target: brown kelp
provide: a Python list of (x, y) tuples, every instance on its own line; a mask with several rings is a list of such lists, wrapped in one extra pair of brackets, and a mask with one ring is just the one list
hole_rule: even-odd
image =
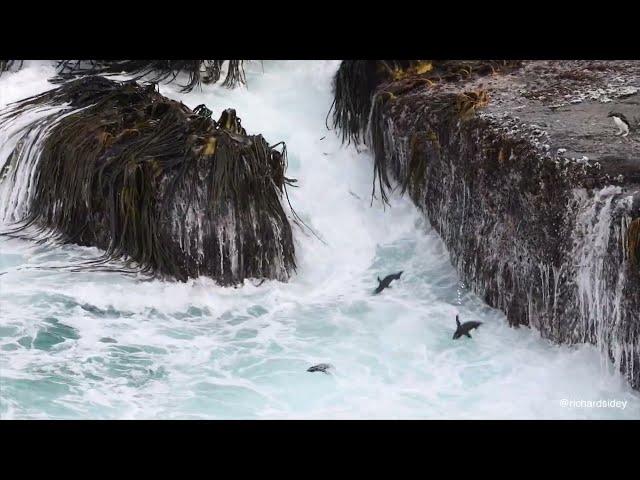
[[(378, 86), (385, 82), (399, 77), (403, 71), (417, 65), (419, 61), (409, 60), (349, 60), (342, 62), (334, 78), (334, 101), (328, 115), (333, 111), (333, 127), (340, 129), (343, 142), (366, 143), (375, 143), (380, 141), (376, 131), (370, 132), (367, 139), (367, 129), (371, 112), (381, 105), (381, 99), (377, 99), (374, 94)], [(385, 160), (377, 157), (374, 166), (374, 175), (372, 199), (375, 195), (376, 180), (378, 181), (383, 203), (387, 200), (385, 187), (391, 188), (386, 173), (386, 168), (382, 168)]]
[(333, 127), (341, 129), (343, 143), (353, 141), (357, 143), (361, 140), (366, 141), (363, 135), (366, 130), (374, 92), (380, 84), (393, 78), (395, 74), (403, 68), (408, 68), (415, 61), (381, 60), (348, 60), (342, 62), (334, 78), (334, 102), (332, 106), (333, 118)]
[(365, 134), (376, 90), (385, 83), (411, 79), (418, 81), (408, 84), (412, 87), (420, 85), (432, 85), (442, 82), (452, 82), (462, 80), (472, 75), (485, 75), (500, 72), (520, 66), (521, 61), (486, 61), (476, 60), (472, 61), (430, 60), (346, 60), (341, 63), (334, 78), (334, 103), (330, 112), (333, 113), (333, 126), (341, 131), (343, 141), (368, 142)]
[(287, 186), (296, 181), (286, 177), (286, 149), (271, 147), (261, 135), (247, 135), (233, 109), (224, 110), (217, 123), (211, 117), (212, 111), (202, 104), (193, 110), (158, 93), (154, 84), (141, 85), (134, 81), (120, 82), (93, 76), (70, 81), (58, 88), (16, 103), (0, 114), (0, 136), (4, 130), (7, 141), (0, 163), (0, 212), (5, 221), (16, 221), (12, 229), (2, 233), (35, 239), (51, 235), (63, 242), (103, 248), (104, 257), (81, 266), (90, 269), (105, 269), (108, 261), (121, 258), (126, 266), (119, 271), (134, 271), (184, 280), (202, 275), (209, 276), (226, 285), (238, 283), (247, 278), (288, 279), (295, 266), (292, 232), (282, 201)]
[[(374, 174), (372, 200), (375, 196), (376, 184), (379, 189), (383, 203), (387, 202), (386, 190), (391, 188), (387, 173), (387, 157), (383, 147), (384, 143), (382, 117), (386, 102), (417, 88), (429, 88), (438, 87), (443, 84), (460, 81), (470, 77), (500, 73), (520, 66), (521, 61), (505, 61), (413, 60), (351, 60), (342, 62), (334, 78), (334, 102), (332, 106), (334, 128), (340, 129), (343, 142), (363, 142), (371, 146), (374, 153)], [(461, 96), (455, 109), (451, 109), (452, 114), (464, 121), (474, 115), (477, 109), (487, 105), (489, 98), (486, 91), (478, 90)]]
[[(132, 76), (135, 81), (143, 80), (154, 83), (169, 82), (174, 82), (181, 73), (188, 75), (187, 83), (181, 86), (182, 92), (188, 92), (200, 84), (215, 84), (222, 78), (226, 61), (226, 71), (222, 85), (230, 89), (246, 82), (243, 60), (60, 60), (55, 62), (58, 74), (51, 81), (55, 83), (60, 83), (83, 76), (104, 76), (125, 74)], [(22, 69), (23, 60), (0, 60), (0, 74), (5, 71)]]
[(245, 77), (242, 60), (64, 60), (57, 63), (58, 76), (54, 81), (63, 81), (80, 76), (93, 75), (117, 75), (123, 73), (134, 76), (134, 81), (143, 79), (154, 83), (174, 81), (181, 72), (188, 74), (188, 82), (182, 86), (182, 92), (188, 92), (202, 83), (207, 84), (216, 83), (220, 80), (225, 62), (227, 62), (227, 70), (222, 85), (230, 88), (245, 83)]

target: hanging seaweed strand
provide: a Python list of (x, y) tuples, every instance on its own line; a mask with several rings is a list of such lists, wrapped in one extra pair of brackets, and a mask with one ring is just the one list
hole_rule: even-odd
[(220, 80), (225, 62), (227, 66), (227, 72), (222, 85), (229, 88), (246, 83), (242, 60), (64, 60), (57, 63), (58, 75), (54, 82), (60, 82), (86, 75), (118, 75), (123, 73), (134, 76), (134, 80), (144, 80), (156, 83), (167, 82), (173, 82), (181, 72), (188, 74), (188, 82), (181, 86), (182, 92), (188, 92), (200, 84), (216, 83)]

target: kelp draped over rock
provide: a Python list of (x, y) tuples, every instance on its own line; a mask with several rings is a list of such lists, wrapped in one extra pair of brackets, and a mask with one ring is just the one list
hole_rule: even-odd
[(281, 202), (287, 186), (295, 181), (286, 177), (286, 150), (279, 151), (269, 145), (261, 135), (247, 135), (233, 109), (225, 110), (218, 122), (211, 119), (211, 111), (202, 105), (192, 111), (183, 104), (160, 96), (153, 84), (140, 85), (135, 82), (116, 82), (100, 77), (85, 77), (13, 105), (0, 115), (0, 134), (10, 140), (7, 158), (0, 158), (0, 214), (6, 220), (18, 222), (12, 231), (3, 233), (33, 238), (53, 231), (62, 242), (98, 247), (107, 250), (103, 258), (82, 268), (104, 268), (107, 261), (118, 258), (125, 260), (128, 271), (137, 271), (184, 280), (201, 275), (209, 276), (226, 285), (240, 282), (245, 278), (264, 278), (286, 280), (295, 268), (294, 249), (291, 228)]
[(79, 60), (75, 61), (65, 60), (58, 63), (59, 76), (58, 81), (86, 75), (111, 75), (124, 73), (135, 76), (134, 80), (144, 79), (155, 83), (175, 80), (179, 73), (183, 72), (189, 75), (188, 83), (182, 87), (182, 92), (188, 92), (201, 83), (209, 84), (216, 83), (220, 80), (225, 62), (227, 62), (227, 71), (222, 85), (229, 88), (234, 87), (245, 82), (245, 78), (242, 60)]
[[(340, 129), (343, 142), (362, 142), (370, 146), (374, 153), (374, 176), (372, 197), (375, 197), (376, 181), (383, 201), (387, 202), (386, 190), (391, 188), (387, 173), (388, 168), (385, 157), (379, 153), (384, 142), (384, 128), (380, 121), (382, 108), (386, 102), (417, 87), (426, 86), (437, 88), (444, 84), (461, 80), (474, 76), (481, 76), (517, 68), (521, 65), (521, 61), (489, 61), (475, 60), (471, 61), (443, 60), (351, 60), (342, 62), (334, 79), (333, 127)], [(480, 90), (463, 93), (457, 100), (455, 108), (451, 108), (451, 115), (467, 120), (474, 114), (476, 109), (488, 105), (489, 99), (487, 91)]]
[(333, 126), (341, 130), (343, 142), (359, 142), (366, 129), (372, 100), (372, 96), (376, 88), (382, 83), (393, 78), (393, 73), (409, 66), (416, 61), (378, 60), (351, 60), (342, 62), (334, 78), (334, 85)]
[(342, 62), (334, 78), (333, 127), (341, 130), (343, 141), (367, 142), (366, 134), (374, 96), (378, 87), (388, 82), (396, 82), (400, 80), (410, 80), (409, 85), (414, 87), (413, 83), (433, 85), (442, 82), (451, 82), (467, 78), (472, 75), (484, 75), (514, 68), (520, 66), (521, 61), (486, 61), (476, 60), (472, 61), (394, 60), (347, 60)]
[[(63, 60), (55, 62), (59, 74), (51, 81), (59, 83), (82, 76), (107, 75), (118, 75), (123, 74), (132, 75), (134, 80), (144, 80), (155, 83), (175, 81), (180, 73), (185, 73), (189, 76), (187, 84), (182, 86), (182, 92), (188, 92), (202, 83), (207, 84), (217, 83), (222, 76), (226, 61), (226, 73), (222, 85), (229, 88), (245, 83), (245, 76), (243, 66), (243, 60)], [(0, 60), (0, 74), (11, 69), (15, 66), (20, 70), (24, 61), (12, 60)]]

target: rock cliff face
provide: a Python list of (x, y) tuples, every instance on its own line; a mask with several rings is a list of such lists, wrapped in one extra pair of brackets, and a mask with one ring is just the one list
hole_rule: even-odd
[[(441, 236), (462, 279), (490, 305), (504, 311), (511, 325), (530, 325), (555, 342), (569, 344), (587, 342), (597, 345), (624, 373), (634, 388), (640, 388), (640, 122), (640, 62), (523, 61), (518, 67), (486, 75), (469, 72), (448, 82), (437, 77), (438, 64), (428, 74), (384, 82), (373, 92), (367, 138), (373, 150), (380, 180), (388, 174), (408, 193)], [(631, 133), (623, 139), (608, 112), (622, 112), (632, 123)]]

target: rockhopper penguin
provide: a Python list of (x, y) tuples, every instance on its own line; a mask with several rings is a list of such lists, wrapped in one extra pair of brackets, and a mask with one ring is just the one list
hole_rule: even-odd
[(614, 122), (619, 129), (619, 132), (615, 135), (625, 137), (629, 134), (630, 128), (630, 123), (628, 119), (621, 113), (616, 112), (612, 112), (607, 116), (613, 118)]

